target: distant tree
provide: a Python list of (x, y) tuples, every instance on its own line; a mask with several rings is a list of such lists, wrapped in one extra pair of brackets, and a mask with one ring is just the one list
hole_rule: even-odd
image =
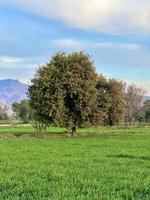
[(146, 100), (144, 103), (143, 110), (144, 108), (145, 114), (145, 120), (146, 122), (150, 122), (150, 100)]
[(110, 79), (108, 85), (109, 85), (108, 88), (109, 94), (111, 99), (108, 117), (108, 124), (111, 126), (115, 126), (122, 125), (123, 121), (124, 121), (125, 111), (125, 102), (124, 87), (124, 83), (121, 81), (116, 80), (114, 79)]
[(29, 123), (31, 119), (31, 110), (29, 102), (29, 100), (22, 100), (22, 101), (18, 103), (16, 102), (12, 104), (12, 108), (14, 112), (15, 112), (17, 117), (21, 119), (23, 122), (24, 123)]
[(3, 101), (0, 101), (0, 120), (8, 120), (9, 118), (7, 113), (8, 109), (8, 105)]
[(130, 84), (132, 85), (128, 85), (126, 91), (126, 95), (125, 93), (126, 97), (126, 123), (129, 123), (131, 126), (133, 122), (137, 117), (137, 115), (141, 107), (141, 103), (143, 99), (144, 93), (145, 95), (145, 90), (143, 90), (143, 89), (139, 87), (134, 84)]
[(146, 122), (150, 122), (150, 100), (146, 100), (139, 110), (137, 114), (137, 120), (141, 122), (142, 121)]
[(96, 85), (98, 76), (97, 75), (93, 63), (88, 55), (82, 52), (78, 53), (74, 53), (67, 55), (64, 53), (58, 53), (45, 65), (40, 67), (37, 71), (35, 77), (31, 80), (31, 84), (29, 88), (29, 93), (30, 103), (33, 110), (35, 110), (40, 120), (44, 123), (50, 123), (57, 126), (64, 126), (72, 128), (72, 135), (74, 135), (76, 131), (76, 127), (83, 127), (91, 125), (90, 116), (94, 107), (96, 103), (97, 97), (97, 92)]

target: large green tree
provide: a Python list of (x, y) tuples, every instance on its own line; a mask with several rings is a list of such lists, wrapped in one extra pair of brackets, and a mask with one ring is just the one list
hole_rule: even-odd
[(98, 77), (91, 59), (87, 54), (81, 52), (79, 53), (66, 54), (64, 53), (58, 53), (52, 57), (52, 59), (45, 65), (40, 67), (37, 71), (34, 78), (31, 80), (31, 84), (29, 88), (29, 94), (31, 106), (36, 112), (40, 120), (46, 123), (50, 123), (54, 125), (61, 126), (72, 127), (72, 134), (74, 134), (76, 130), (76, 127), (90, 126), (91, 124), (90, 115), (93, 109), (96, 104), (97, 96), (97, 91), (96, 86)]
[(124, 98), (123, 83), (114, 79), (108, 80), (104, 77), (96, 73), (94, 65), (91, 60), (90, 56), (85, 53), (81, 52), (76, 52), (71, 54), (59, 53), (55, 54), (47, 64), (40, 66), (31, 82), (31, 84), (29, 87), (29, 92), (30, 104), (37, 121), (46, 125), (52, 124), (58, 126), (64, 126), (72, 128), (72, 134), (74, 134), (76, 130), (76, 127), (82, 127), (106, 125), (119, 125), (122, 121), (124, 117), (125, 105)]

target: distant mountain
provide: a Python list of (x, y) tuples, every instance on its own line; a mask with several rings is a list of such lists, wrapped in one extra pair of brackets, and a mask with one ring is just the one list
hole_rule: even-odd
[(150, 96), (144, 96), (144, 101), (149, 100), (150, 100)]
[(143, 104), (146, 100), (150, 100), (150, 96), (144, 96), (141, 104), (143, 105)]
[(12, 104), (14, 102), (18, 102), (22, 100), (27, 98), (27, 94), (28, 86), (27, 84), (24, 84), (17, 80), (10, 79), (6, 79), (4, 80), (0, 80), (0, 100), (4, 101), (8, 104)]

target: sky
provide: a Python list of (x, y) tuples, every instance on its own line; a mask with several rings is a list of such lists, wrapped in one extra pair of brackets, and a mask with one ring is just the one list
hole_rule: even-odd
[(93, 61), (94, 61), (97, 72), (102, 74), (109, 78), (114, 78), (123, 80), (129, 83), (134, 83), (147, 89), (147, 94), (150, 95), (150, 0), (62, 0), (14, 0), (0, 0), (0, 79), (11, 78), (20, 80), (23, 82), (29, 83), (35, 72), (38, 65), (46, 63), (54, 53), (62, 51), (69, 53), (73, 51), (84, 51), (90, 54)]

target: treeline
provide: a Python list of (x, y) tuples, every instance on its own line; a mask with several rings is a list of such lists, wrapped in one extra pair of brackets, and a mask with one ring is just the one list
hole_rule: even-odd
[(101, 74), (100, 75), (96, 72), (95, 67), (88, 54), (81, 52), (76, 52), (71, 54), (59, 53), (55, 54), (47, 64), (40, 66), (31, 82), (28, 94), (29, 100), (25, 100), (19, 103), (13, 103), (13, 109), (17, 116), (27, 123), (31, 120), (36, 129), (40, 131), (50, 125), (63, 126), (72, 128), (72, 135), (76, 131), (76, 127), (105, 126), (120, 126), (124, 125), (126, 126), (131, 125), (136, 121), (149, 120), (149, 110), (150, 102), (145, 102), (143, 108), (141, 104), (144, 94), (144, 90), (134, 85), (127, 86), (124, 82), (114, 79), (108, 79)]

